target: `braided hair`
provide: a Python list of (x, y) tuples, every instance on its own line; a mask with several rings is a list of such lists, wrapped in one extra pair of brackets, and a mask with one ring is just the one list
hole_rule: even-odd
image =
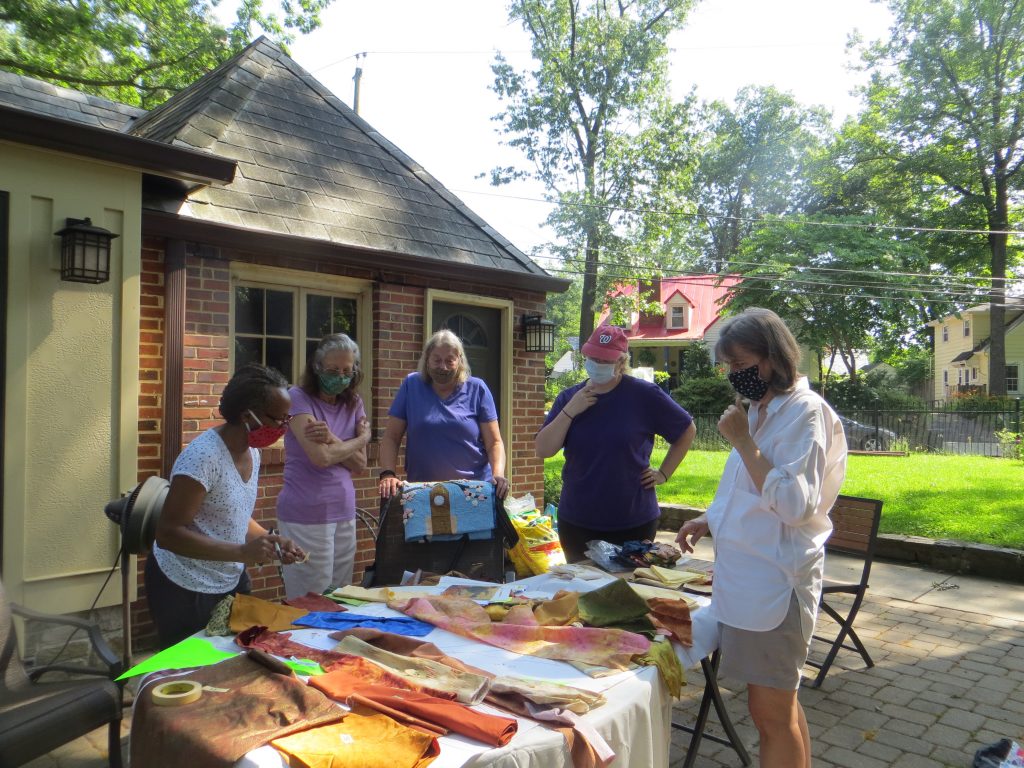
[(249, 409), (258, 413), (264, 411), (269, 399), (269, 391), (278, 388), (287, 389), (288, 383), (283, 375), (276, 370), (260, 364), (251, 363), (238, 369), (225, 387), (220, 400), (219, 409), (227, 423), (236, 424), (240, 422), (243, 414)]

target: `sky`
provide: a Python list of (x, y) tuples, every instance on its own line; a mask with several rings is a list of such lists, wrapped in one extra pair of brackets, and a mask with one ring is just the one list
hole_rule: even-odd
[[(492, 90), (491, 65), (498, 50), (522, 70), (530, 64), (527, 33), (507, 20), (505, 3), (500, 0), (377, 0), (366, 2), (337, 0), (323, 15), (323, 27), (291, 44), (291, 57), (351, 107), (355, 67), (362, 67), (359, 115), (405, 152), (518, 247), (528, 253), (551, 236), (541, 227), (550, 207), (541, 201), (543, 190), (539, 183), (524, 181), (496, 188), (480, 177), (497, 165), (524, 164), (521, 154), (504, 145), (494, 119), (502, 105)], [(699, 98), (731, 101), (738, 89), (748, 84), (773, 85), (807, 104), (823, 105), (832, 111), (836, 123), (857, 110), (858, 100), (849, 92), (866, 78), (848, 67), (855, 60), (846, 50), (847, 36), (857, 28), (867, 40), (884, 36), (890, 19), (886, 7), (870, 0), (701, 0), (690, 15), (685, 29), (670, 38), (671, 55), (670, 76), (673, 96), (680, 98), (695, 87)]]

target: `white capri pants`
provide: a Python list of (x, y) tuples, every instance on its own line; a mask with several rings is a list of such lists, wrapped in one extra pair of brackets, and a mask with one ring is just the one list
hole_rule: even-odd
[(290, 539), (310, 555), (307, 562), (282, 566), (286, 598), (300, 597), (310, 592), (321, 594), (330, 586), (340, 587), (350, 584), (352, 580), (356, 550), (356, 519), (345, 521), (316, 524), (304, 524), (279, 521), (280, 534)]

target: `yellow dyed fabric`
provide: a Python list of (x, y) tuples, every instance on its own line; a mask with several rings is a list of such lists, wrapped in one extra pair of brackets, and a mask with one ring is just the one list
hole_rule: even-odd
[(329, 726), (315, 728), (272, 741), (271, 745), (286, 755), (290, 768), (426, 768), (441, 752), (435, 737), (402, 725), (383, 714), (358, 714), (354, 712), (347, 715), (343, 721)]
[(282, 631), (295, 628), (291, 625), (294, 620), (307, 615), (310, 611), (269, 602), (249, 595), (238, 593), (232, 603), (229, 624), (231, 631), (236, 634), (254, 626), (261, 626), (266, 627), (271, 631)]

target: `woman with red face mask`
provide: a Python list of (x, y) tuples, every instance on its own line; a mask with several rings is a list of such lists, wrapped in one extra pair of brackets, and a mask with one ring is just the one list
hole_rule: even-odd
[(179, 455), (172, 470), (170, 486), (156, 529), (156, 540), (144, 568), (147, 599), (162, 649), (174, 644), (206, 626), (213, 608), (225, 595), (250, 592), (250, 582), (244, 567), (278, 559), (285, 565), (304, 559), (304, 552), (287, 538), (269, 532), (252, 518), (257, 492), (261, 449), (275, 443), (284, 433), (290, 420), (287, 382), (280, 373), (260, 365), (247, 365), (237, 371), (223, 391), (219, 409), (226, 422), (199, 435)]

